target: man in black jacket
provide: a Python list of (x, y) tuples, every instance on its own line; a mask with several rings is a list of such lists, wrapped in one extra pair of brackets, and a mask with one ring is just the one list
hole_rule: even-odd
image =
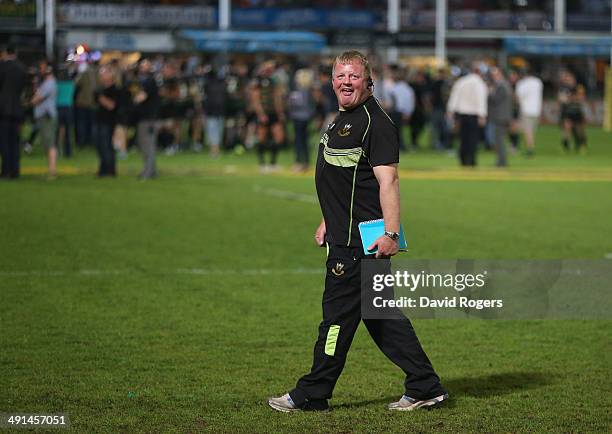
[(0, 63), (0, 153), (2, 158), (1, 175), (4, 178), (17, 178), (19, 175), (19, 128), (24, 115), (21, 99), (22, 92), (26, 82), (26, 72), (25, 68), (17, 58), (17, 54), (14, 46), (8, 45), (4, 51), (3, 59)]
[(95, 93), (95, 97), (98, 104), (96, 115), (96, 127), (95, 141), (100, 161), (98, 173), (99, 177), (111, 176), (112, 177), (116, 176), (116, 163), (115, 152), (112, 139), (117, 119), (118, 106), (121, 95), (119, 90), (114, 83), (115, 78), (112, 70), (108, 66), (104, 66), (99, 71), (99, 79), (100, 86)]

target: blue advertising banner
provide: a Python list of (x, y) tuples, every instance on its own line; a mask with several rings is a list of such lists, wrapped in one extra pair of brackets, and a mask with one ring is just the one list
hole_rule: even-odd
[(265, 52), (288, 53), (318, 53), (325, 45), (325, 38), (315, 33), (305, 32), (260, 32), (238, 31), (216, 31), (184, 30), (179, 33), (180, 37), (190, 41), (195, 50), (210, 52)]
[(588, 38), (578, 38), (532, 37), (519, 37), (509, 36), (504, 39), (504, 48), (508, 54), (558, 55), (579, 56), (609, 56), (612, 45), (612, 37), (605, 37), (607, 36)]
[(232, 12), (232, 28), (295, 28), (324, 29), (355, 28), (372, 29), (378, 24), (383, 24), (375, 12), (363, 10), (337, 9), (332, 10), (328, 9), (307, 8), (299, 9), (263, 8), (259, 9), (235, 8)]

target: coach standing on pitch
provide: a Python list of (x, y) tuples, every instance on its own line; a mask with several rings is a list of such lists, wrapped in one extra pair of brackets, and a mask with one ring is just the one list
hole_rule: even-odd
[[(315, 234), (316, 243), (321, 246), (327, 243), (328, 249), (326, 282), (323, 297), (323, 320), (319, 327), (319, 335), (314, 348), (314, 359), (311, 372), (300, 379), (294, 389), (281, 397), (269, 399), (268, 404), (276, 410), (286, 412), (301, 410), (326, 410), (335, 385), (342, 371), (353, 338), (361, 319), (361, 260), (366, 257), (361, 246), (358, 223), (369, 220), (385, 218), (385, 234), (376, 240), (369, 250), (378, 249), (376, 256), (392, 256), (397, 254), (400, 222), (399, 183), (397, 168), (399, 157), (399, 141), (397, 128), (372, 95), (373, 85), (370, 66), (366, 58), (358, 51), (347, 51), (335, 59), (332, 75), (333, 87), (341, 110), (323, 135), (320, 143), (316, 171), (316, 186), (323, 217), (322, 221)], [(406, 373), (405, 393), (399, 401), (390, 404), (388, 408), (395, 410), (409, 410), (436, 405), (448, 398), (408, 319), (363, 319), (371, 336), (385, 355)]]

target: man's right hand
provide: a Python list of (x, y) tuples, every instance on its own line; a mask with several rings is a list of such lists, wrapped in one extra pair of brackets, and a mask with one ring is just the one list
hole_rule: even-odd
[(325, 244), (326, 227), (325, 222), (323, 219), (321, 223), (318, 227), (315, 232), (315, 240), (317, 244), (319, 247), (323, 247)]

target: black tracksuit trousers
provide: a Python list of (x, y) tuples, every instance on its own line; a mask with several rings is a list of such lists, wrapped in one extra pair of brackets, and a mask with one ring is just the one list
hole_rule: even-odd
[(478, 123), (478, 116), (474, 115), (460, 114), (458, 115), (460, 134), (460, 144), (459, 153), (460, 161), (462, 166), (476, 166), (477, 162), (476, 156), (480, 139), (481, 129)]
[[(361, 320), (361, 260), (366, 257), (361, 248), (357, 248), (331, 245), (327, 260), (327, 270), (323, 300), (323, 320), (319, 326), (319, 334), (314, 349), (313, 364), (310, 373), (299, 379), (295, 388), (290, 393), (291, 398), (299, 408), (309, 403), (311, 408), (317, 409), (325, 408), (327, 399), (331, 398), (334, 387), (343, 369), (352, 340)], [(405, 395), (418, 399), (427, 399), (446, 393), (427, 356), (421, 346), (409, 320), (405, 317), (401, 319), (367, 319), (363, 320), (371, 336), (382, 352), (406, 374), (405, 385)]]

